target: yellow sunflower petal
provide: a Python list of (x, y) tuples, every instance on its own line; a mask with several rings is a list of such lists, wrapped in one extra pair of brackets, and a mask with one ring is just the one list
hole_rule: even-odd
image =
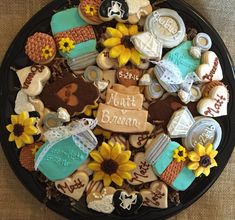
[(100, 171), (101, 169), (101, 165), (99, 163), (95, 162), (92, 162), (88, 164), (88, 168), (94, 171)]
[(212, 150), (209, 155), (211, 159), (212, 158), (213, 159), (217, 156), (218, 152), (219, 151), (213, 150)]
[(136, 25), (131, 25), (129, 28), (129, 35), (132, 36), (137, 34), (138, 32), (138, 26)]
[(24, 121), (28, 118), (29, 118), (29, 116), (28, 112), (25, 111), (23, 112), (19, 115), (19, 123), (23, 125), (24, 125)]
[(121, 44), (121, 39), (119, 38), (110, 38), (106, 40), (103, 42), (103, 45), (108, 48), (111, 48), (120, 44)]
[(203, 167), (199, 167), (196, 171), (195, 169), (195, 176), (198, 177), (204, 172), (204, 168)]
[(24, 146), (24, 144), (22, 140), (21, 139), (21, 138), (15, 136), (15, 142), (18, 149)]
[(115, 173), (111, 175), (111, 180), (119, 186), (122, 186), (123, 182), (123, 179), (117, 174)]
[(138, 66), (139, 65), (140, 65), (141, 60), (140, 53), (134, 48), (132, 48), (131, 51), (131, 58), (130, 59), (132, 63)]
[(130, 161), (127, 161), (129, 162), (119, 165), (119, 166), (118, 170), (121, 171), (130, 171), (135, 169), (136, 168), (136, 164), (134, 162)]
[(116, 29), (111, 27), (107, 27), (106, 29), (106, 33), (111, 37), (118, 38), (122, 38), (123, 35), (122, 34), (119, 30)]
[(14, 128), (15, 127), (11, 124), (10, 124), (6, 126), (6, 128), (9, 132), (13, 132)]
[(30, 118), (28, 118), (24, 120), (23, 125), (26, 126), (34, 125), (36, 122), (36, 118), (32, 117)]
[(129, 180), (132, 179), (132, 175), (128, 172), (121, 171), (117, 171), (117, 173), (121, 178)]
[(116, 160), (116, 159), (121, 152), (122, 152), (121, 147), (122, 146), (118, 143), (114, 143), (116, 144), (112, 147), (111, 154), (111, 159)]
[(205, 155), (206, 151), (205, 152), (205, 147), (200, 144), (197, 144), (195, 147), (195, 151), (200, 157)]
[(128, 29), (124, 23), (117, 23), (116, 28), (118, 30), (125, 36), (128, 36), (129, 34), (129, 33)]
[(102, 134), (102, 130), (101, 129), (96, 127), (93, 131), (94, 134), (97, 135), (101, 135)]
[(119, 164), (123, 164), (128, 162), (130, 158), (131, 154), (131, 151), (125, 151), (121, 153), (120, 153), (116, 159), (115, 161)]
[(27, 144), (32, 144), (34, 141), (33, 137), (28, 135), (24, 132), (20, 137), (23, 142)]
[(15, 140), (15, 136), (14, 133), (10, 133), (9, 138), (8, 137), (9, 142), (11, 142)]
[(103, 131), (103, 135), (105, 139), (110, 139), (112, 133), (108, 131)]
[(38, 133), (38, 129), (34, 126), (25, 126), (24, 128), (24, 132), (29, 135), (34, 135)]
[(189, 152), (188, 155), (189, 159), (192, 161), (196, 162), (200, 161), (200, 157), (196, 152), (192, 151), (193, 152)]
[(95, 150), (91, 152), (90, 155), (96, 162), (101, 163), (103, 162), (103, 159), (99, 152), (96, 150)]
[(209, 176), (210, 172), (210, 167), (206, 167), (208, 168), (205, 168), (203, 172), (205, 175), (205, 176)]
[(208, 156), (210, 154), (213, 149), (213, 145), (211, 144), (207, 144), (205, 147), (205, 152)]
[(110, 185), (112, 181), (111, 177), (109, 176), (111, 175), (105, 174), (104, 173), (103, 182), (105, 187)]
[(98, 171), (94, 173), (93, 176), (93, 180), (96, 181), (102, 180), (104, 176), (104, 172), (102, 171)]
[(123, 66), (130, 60), (131, 56), (131, 50), (129, 48), (125, 48), (121, 53), (118, 59), (119, 63), (120, 68), (122, 66)]
[(188, 169), (193, 170), (194, 170), (198, 169), (199, 165), (199, 162), (189, 162), (187, 166), (188, 166)]
[(104, 159), (109, 160), (110, 159), (111, 149), (110, 147), (107, 143), (103, 142), (99, 149), (99, 151), (101, 155)]
[(217, 167), (218, 165), (215, 159), (212, 158), (211, 160), (211, 164), (210, 167)]
[(19, 116), (17, 115), (11, 115), (11, 123), (14, 125), (18, 123), (19, 121)]
[(125, 47), (122, 45), (118, 45), (110, 49), (109, 55), (111, 58), (115, 58), (119, 57), (123, 50), (125, 50)]

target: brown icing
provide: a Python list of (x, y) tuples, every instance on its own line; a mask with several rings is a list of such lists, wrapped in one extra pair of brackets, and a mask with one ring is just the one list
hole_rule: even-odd
[(74, 184), (68, 185), (68, 183), (66, 182), (64, 182), (64, 185), (58, 184), (57, 187), (58, 188), (62, 190), (64, 194), (65, 192), (66, 194), (66, 192), (65, 188), (66, 189), (71, 193), (72, 193), (77, 189), (79, 189), (85, 186), (83, 182), (78, 178), (76, 179), (78, 180), (74, 180)]
[(47, 107), (55, 111), (60, 107), (65, 108), (72, 116), (73, 114), (83, 112), (87, 105), (93, 105), (95, 101), (99, 98), (99, 92), (97, 87), (93, 83), (85, 82), (83, 78), (80, 75), (76, 78), (71, 75), (65, 77), (45, 86), (43, 91), (40, 97), (41, 99)]
[(127, 87), (132, 86), (133, 86), (137, 85), (137, 81), (138, 82), (141, 75), (141, 71), (139, 69), (135, 68), (121, 67), (123, 68), (120, 68), (117, 72), (117, 78), (119, 82), (120, 83), (125, 86)]

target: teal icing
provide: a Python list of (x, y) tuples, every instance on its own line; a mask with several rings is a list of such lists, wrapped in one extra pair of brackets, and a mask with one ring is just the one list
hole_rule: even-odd
[[(78, 168), (84, 163), (88, 156), (88, 154), (87, 153), (82, 151), (80, 147), (75, 144), (72, 137), (69, 137), (58, 142), (53, 146), (50, 149), (41, 161), (38, 167), (38, 168), (49, 180), (54, 181), (63, 179), (69, 176), (70, 175)], [(40, 154), (43, 150), (49, 143), (45, 143), (38, 151), (35, 156), (35, 161), (37, 160)]]
[(176, 142), (171, 141), (166, 147), (155, 163), (154, 162), (153, 167), (157, 175), (161, 175), (168, 166), (169, 166), (173, 159), (174, 150), (180, 146), (180, 144)]
[(82, 56), (86, 54), (91, 53), (95, 51), (96, 51), (96, 40), (92, 39), (93, 40), (86, 41), (75, 45), (74, 49), (73, 49), (68, 53), (64, 53), (60, 51), (60, 54), (64, 57), (68, 59), (72, 59), (78, 57), (78, 56)]
[(195, 72), (198, 67), (200, 64), (200, 59), (196, 59), (190, 55), (189, 51), (192, 45), (192, 42), (190, 41), (185, 41), (175, 48), (173, 49), (165, 55), (163, 59), (165, 59), (172, 62), (173, 63), (178, 67), (181, 73), (182, 78), (183, 78), (184, 80), (188, 73)]
[(195, 175), (194, 175), (193, 171), (190, 170), (186, 167), (184, 167), (178, 175), (172, 184), (172, 187), (176, 190), (183, 191), (187, 189), (192, 183), (195, 179)]
[(77, 8), (72, 8), (70, 9), (69, 9), (59, 12), (52, 16), (51, 24), (51, 28), (53, 35), (57, 34), (57, 33), (66, 31), (71, 29), (74, 28), (88, 25), (80, 16)]

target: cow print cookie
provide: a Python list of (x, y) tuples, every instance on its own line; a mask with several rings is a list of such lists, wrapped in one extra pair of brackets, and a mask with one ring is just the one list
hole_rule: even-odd
[(128, 5), (125, 0), (104, 0), (101, 4), (99, 10), (99, 15), (101, 19), (105, 21), (109, 21), (115, 19), (120, 22), (124, 22), (128, 20), (129, 10), (129, 9)]
[(43, 102), (46, 106), (52, 110), (56, 111), (60, 107), (65, 108), (71, 116), (76, 113), (80, 113), (84, 111), (86, 106), (90, 105), (94, 105), (94, 104), (99, 97), (99, 91), (97, 87), (93, 83), (87, 82), (80, 76), (76, 78), (71, 75), (56, 81), (46, 86), (45, 87), (40, 97)]
[(120, 215), (124, 216), (133, 214), (137, 212), (140, 207), (141, 207), (143, 202), (143, 198), (139, 192), (134, 192), (130, 193), (130, 194), (123, 190), (117, 190), (114, 194), (113, 198), (113, 202), (115, 207), (115, 209), (118, 213)]

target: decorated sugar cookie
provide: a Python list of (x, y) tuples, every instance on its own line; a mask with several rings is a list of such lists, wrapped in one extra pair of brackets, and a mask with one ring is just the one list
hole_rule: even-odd
[(100, 53), (99, 54), (96, 59), (96, 62), (99, 67), (104, 70), (112, 69), (113, 68), (118, 66), (118, 62), (115, 59), (111, 58), (110, 57), (109, 53), (109, 49), (105, 48), (107, 49), (105, 49)]
[(132, 24), (136, 24), (141, 18), (142, 16), (145, 17), (151, 13), (152, 11), (152, 7), (149, 0), (126, 0), (127, 3), (129, 8), (129, 13), (128, 22)]
[(35, 108), (33, 104), (31, 103), (30, 102), (27, 94), (22, 90), (20, 90), (17, 94), (15, 102), (15, 109), (14, 109), (17, 114), (19, 114), (23, 112), (24, 111), (28, 112), (35, 111)]
[(56, 54), (56, 45), (53, 38), (50, 35), (43, 33), (38, 32), (28, 38), (27, 41), (25, 48), (25, 52), (33, 62), (40, 64), (46, 64), (51, 62), (54, 58)]
[(124, 190), (118, 190), (114, 193), (113, 200), (113, 201), (115, 209), (119, 214), (119, 215), (124, 216), (131, 215), (137, 212), (140, 207), (141, 207), (143, 202), (143, 198), (139, 192), (134, 192), (128, 193)]
[(156, 181), (152, 183), (151, 184), (149, 189), (142, 189), (140, 192), (143, 198), (143, 206), (153, 207), (156, 208), (160, 208), (165, 209), (163, 208), (168, 208), (168, 190), (167, 185), (160, 181)]
[(89, 194), (88, 194), (86, 199), (88, 206), (88, 208), (92, 209), (98, 212), (109, 214), (113, 212), (115, 208), (113, 204), (113, 196), (116, 191), (116, 189), (112, 187), (104, 187), (101, 192), (97, 191), (98, 192), (92, 192)]
[(124, 22), (128, 20), (129, 10), (129, 8), (127, 2), (124, 0), (103, 0), (100, 6), (99, 10), (99, 14), (100, 18), (104, 21), (109, 21), (114, 19), (120, 22)]
[(209, 91), (208, 96), (203, 98), (198, 102), (197, 106), (198, 112), (202, 115), (210, 117), (218, 117), (227, 115), (227, 107), (229, 100), (229, 94), (227, 89), (226, 86), (222, 85), (218, 85), (220, 86), (216, 86)]
[(84, 20), (88, 23), (94, 25), (98, 25), (104, 22), (100, 19), (99, 15), (99, 9), (101, 2), (101, 0), (82, 0), (82, 2), (81, 0), (78, 8), (79, 12), (79, 13), (83, 20)]
[(180, 44), (183, 40), (185, 36), (186, 30), (184, 22), (177, 12), (173, 10), (165, 8), (161, 8), (151, 13), (147, 18), (145, 22), (145, 26), (144, 27), (145, 31), (148, 31), (154, 35), (156, 39), (160, 40), (162, 43), (164, 48), (172, 48)]
[(104, 41), (103, 44), (105, 47), (110, 49), (109, 54), (110, 57), (113, 58), (118, 59), (118, 62), (120, 67), (126, 65), (128, 61), (130, 61), (134, 64), (138, 66), (139, 65), (141, 61), (141, 57), (139, 52), (134, 48), (134, 46), (131, 41), (131, 36), (136, 35), (138, 32), (138, 26), (136, 25), (129, 25), (129, 26), (122, 23), (117, 23), (116, 28), (109, 27), (106, 29), (106, 33), (110, 37)]
[(90, 195), (88, 194), (96, 192), (101, 192), (104, 187), (102, 182), (100, 181), (95, 181), (91, 180), (88, 184), (85, 190), (86, 191), (86, 195)]
[(203, 54), (201, 63), (202, 63), (198, 68), (196, 72), (200, 79), (204, 82), (219, 81), (223, 79), (223, 74), (219, 59), (216, 54), (212, 51), (208, 51)]
[(66, 77), (56, 81), (45, 87), (40, 97), (41, 99), (47, 107), (55, 111), (60, 107), (64, 108), (68, 111), (70, 115), (74, 115), (76, 113), (80, 113), (84, 111), (86, 106), (90, 105), (94, 105), (95, 101), (99, 98), (99, 92), (97, 87), (93, 83), (87, 82), (80, 76), (76, 78), (71, 75), (69, 75)]
[(132, 185), (139, 185), (144, 183), (151, 182), (157, 180), (157, 176), (154, 173), (151, 166), (145, 159), (145, 154), (142, 152), (138, 153), (137, 153), (134, 158), (134, 162), (136, 163), (136, 169), (132, 171), (131, 176), (132, 174), (132, 178), (129, 180), (127, 181)]
[(52, 16), (51, 25), (52, 32), (57, 45), (59, 51), (62, 56), (69, 59), (72, 59), (96, 52), (96, 39), (94, 31), (91, 25), (88, 25), (80, 16), (78, 12), (77, 8), (70, 8), (57, 13)]
[(62, 193), (78, 201), (82, 196), (88, 183), (89, 179), (86, 173), (78, 171), (73, 174), (73, 175), (62, 180), (59, 180), (55, 182), (55, 185), (58, 190)]
[(51, 74), (50, 70), (47, 66), (39, 65), (35, 65), (27, 67), (26, 67), (20, 70), (17, 70), (16, 73), (20, 81), (22, 88), (23, 92), (29, 96), (35, 96), (39, 95), (42, 91), (44, 86), (46, 83), (50, 78)]
[(135, 68), (122, 67), (117, 70), (117, 78), (120, 84), (121, 84), (127, 87), (131, 86), (135, 86), (137, 85), (141, 75), (141, 71), (139, 69)]

